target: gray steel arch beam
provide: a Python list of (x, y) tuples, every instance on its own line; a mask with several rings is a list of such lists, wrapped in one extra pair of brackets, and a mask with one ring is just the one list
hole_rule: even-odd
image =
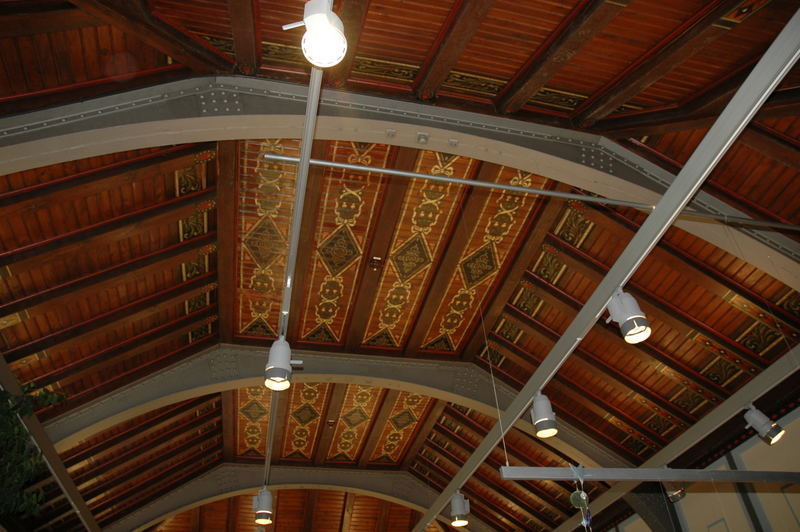
[[(371, 496), (422, 511), (436, 498), (437, 492), (407, 472), (397, 471), (353, 470), (340, 468), (273, 466), (270, 472), (270, 487), (275, 490), (288, 489), (323, 489), (352, 492)], [(103, 529), (107, 532), (127, 532), (144, 530), (174, 515), (203, 504), (230, 497), (254, 492), (261, 487), (263, 480), (263, 466), (259, 465), (224, 463), (184, 484), (147, 505), (132, 512)], [(492, 527), (471, 515), (468, 530), (476, 532), (493, 532)], [(449, 523), (445, 516), (439, 516), (442, 520)]]
[[(190, 398), (240, 387), (262, 386), (266, 353), (266, 348), (222, 344), (208, 349), (157, 373), (139, 380), (45, 423), (45, 430), (59, 452), (65, 450), (99, 431), (157, 408)], [(329, 382), (378, 386), (421, 394), (469, 407), (493, 417), (497, 416), (490, 375), (471, 363), (342, 354), (330, 354), (298, 350), (293, 353), (304, 362), (303, 370), (294, 372), (293, 382)], [(579, 430), (561, 420), (559, 437), (547, 443), (585, 466), (625, 467), (631, 464), (604, 447), (585, 439)], [(517, 391), (499, 381), (496, 385), (501, 410), (511, 403)], [(524, 419), (517, 422), (516, 427), (530, 434), (534, 433), (531, 423)]]
[[(0, 173), (8, 173), (69, 160), (138, 148), (199, 141), (257, 138), (301, 138), (306, 92), (305, 86), (245, 77), (211, 76), (182, 80), (0, 119)], [(441, 151), (467, 156), (533, 172), (606, 197), (654, 204), (674, 179), (673, 175), (605, 138), (584, 133), (411, 102), (326, 90), (322, 95), (316, 138), (376, 142)], [(731, 230), (723, 225), (690, 220), (678, 220), (677, 225), (751, 263), (795, 289), (800, 289), (800, 275), (795, 263), (800, 260), (800, 245), (778, 233), (748, 229)], [(743, 213), (700, 190), (690, 205), (698, 211), (722, 215), (747, 217)]]

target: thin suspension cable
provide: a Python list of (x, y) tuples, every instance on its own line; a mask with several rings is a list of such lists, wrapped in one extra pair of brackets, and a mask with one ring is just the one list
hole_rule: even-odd
[[(529, 188), (507, 184), (486, 182), (386, 168), (376, 167), (316, 159), (309, 159), (310, 165), (367, 172), (374, 172), (401, 177), (414, 178), (447, 183), (499, 190), (505, 190), (525, 194), (532, 194), (578, 201), (586, 203), (594, 203), (632, 208), (646, 212), (650, 212), (656, 207), (650, 204), (592, 196), (581, 194), (541, 189)], [(701, 212), (690, 210), (685, 210), (678, 215), (680, 218), (718, 222), (728, 225), (780, 230), (796, 232), (800, 230), (800, 225), (789, 224), (781, 222), (766, 220), (756, 220), (751, 218)], [(298, 157), (266, 153), (263, 158), (284, 162), (299, 162)]]
[(269, 481), (269, 477), (271, 466), (271, 459), (275, 435), (275, 427), (277, 423), (280, 392), (272, 391), (270, 401), (270, 412), (267, 441), (265, 451), (264, 469), (263, 486), (267, 486)]

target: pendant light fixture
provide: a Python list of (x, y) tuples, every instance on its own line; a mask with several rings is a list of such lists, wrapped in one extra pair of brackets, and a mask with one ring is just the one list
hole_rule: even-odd
[(264, 383), (267, 388), (274, 391), (282, 391), (289, 388), (292, 371), (292, 366), (300, 365), (303, 361), (291, 359), (291, 348), (283, 335), (276, 339), (270, 348), (267, 364), (265, 370), (265, 379)]
[(454, 527), (463, 527), (468, 525), (467, 515), (470, 511), (470, 507), (469, 502), (460, 491), (456, 491), (451, 498), (451, 515), (452, 519), (451, 524)]
[(338, 64), (345, 56), (347, 49), (347, 42), (344, 34), (342, 22), (336, 14), (332, 12), (331, 0), (310, 0), (305, 3), (303, 20), (283, 26), (284, 31), (305, 25), (306, 31), (301, 42), (302, 51), (307, 60), (313, 65), (320, 68), (326, 68)]
[(543, 439), (552, 437), (556, 435), (558, 431), (555, 415), (548, 397), (538, 391), (534, 398), (533, 407), (530, 412), (533, 424), (535, 428), (536, 436)]
[(618, 289), (611, 299), (607, 307), (610, 315), (606, 322), (613, 321), (618, 323), (622, 334), (626, 342), (632, 344), (640, 343), (648, 338), (651, 333), (650, 323), (646, 318), (633, 296)]

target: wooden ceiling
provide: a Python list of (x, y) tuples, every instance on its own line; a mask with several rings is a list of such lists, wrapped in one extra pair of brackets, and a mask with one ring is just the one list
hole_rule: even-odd
[[(315, 141), (312, 157), (375, 167), (369, 173), (312, 166), (303, 213), (292, 213), (296, 167), (264, 159), (264, 154), (298, 155), (298, 138), (223, 140), (208, 138), (196, 143), (134, 149), (0, 175), (0, 334), (4, 379), (35, 389), (48, 388), (64, 395), (63, 402), (36, 412), (44, 426), (221, 343), (269, 346), (276, 336), (291, 219), (301, 215), (301, 239), (287, 334), (293, 348), (330, 352), (473, 364), (514, 389), (522, 387), (589, 297), (646, 217), (630, 208), (387, 176), (380, 167), (593, 196), (558, 179), (470, 156), (382, 143), (336, 139)], [(342, 64), (325, 73), (325, 87), (585, 131), (604, 136), (672, 173), (680, 170), (725, 104), (797, 7), (792, 0), (576, 0), (559, 2), (340, 0), (333, 3), (346, 28), (350, 50)], [(438, 491), (444, 488), (494, 424), (494, 418), (454, 401), (369, 383), (305, 382), (294, 385), (274, 406), (264, 388), (231, 388), (162, 406), (58, 450), (67, 474), (100, 527), (111, 525), (223, 463), (262, 464), (272, 408), (279, 409), (272, 463), (283, 466), (405, 471)], [(627, 284), (654, 325), (647, 342), (628, 346), (613, 326), (600, 319), (546, 389), (560, 418), (605, 452), (636, 466), (649, 459), (800, 343), (800, 289), (747, 262), (737, 243), (724, 249), (673, 226)], [(299, 30), (284, 32), (279, 26), (302, 18), (303, 1), (231, 0), (0, 0), (0, 121), (16, 114), (203, 74), (237, 74), (307, 84), (309, 69), (299, 49)], [(711, 174), (701, 190), (758, 220), (800, 225), (800, 69), (794, 68)], [(514, 427), (464, 487), (474, 515), (494, 530), (550, 530), (572, 515), (569, 483), (502, 481), (499, 464), (564, 466), (581, 460)], [(421, 514), (404, 506), (352, 493), (308, 489), (279, 491), (276, 530), (410, 530)], [(240, 495), (174, 515), (153, 530), (250, 530), (250, 497)], [(81, 521), (54, 478), (44, 473), (37, 483), (47, 495), (41, 516), (7, 525), (22, 530), (81, 530)], [(679, 460), (700, 467), (743, 437), (743, 422), (735, 419)], [(799, 377), (795, 374), (758, 403), (772, 416), (797, 406)], [(612, 525), (634, 511), (623, 502), (600, 515), (597, 529)], [(797, 255), (798, 232), (781, 231)], [(609, 488), (600, 482), (587, 488), (592, 499)], [(721, 229), (731, 239), (737, 227)]]

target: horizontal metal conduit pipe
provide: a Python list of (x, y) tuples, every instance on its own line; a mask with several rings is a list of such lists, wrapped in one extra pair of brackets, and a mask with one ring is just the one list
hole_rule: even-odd
[(701, 482), (706, 481), (732, 483), (768, 483), (795, 484), (800, 483), (800, 472), (690, 469), (655, 468), (579, 468), (575, 470), (567, 467), (546, 467), (500, 466), (501, 479), (517, 481), (523, 480), (584, 481), (601, 481), (616, 482), (621, 481), (652, 482)]
[[(428, 180), (438, 182), (523, 193), (585, 202), (634, 208), (650, 213), (656, 206), (643, 203), (585, 195), (581, 194), (531, 188), (513, 185), (472, 180), (378, 167), (360, 165), (317, 159), (309, 159), (309, 165), (357, 171), (372, 172), (402, 177)], [(742, 217), (738, 217), (691, 211), (684, 211), (679, 216), (685, 218), (692, 218), (702, 221), (709, 220), (722, 222), (726, 224), (792, 231), (800, 231), (800, 225), (787, 224), (781, 222), (758, 220)], [(292, 163), (300, 162), (300, 157), (265, 153), (264, 158), (268, 160)]]

